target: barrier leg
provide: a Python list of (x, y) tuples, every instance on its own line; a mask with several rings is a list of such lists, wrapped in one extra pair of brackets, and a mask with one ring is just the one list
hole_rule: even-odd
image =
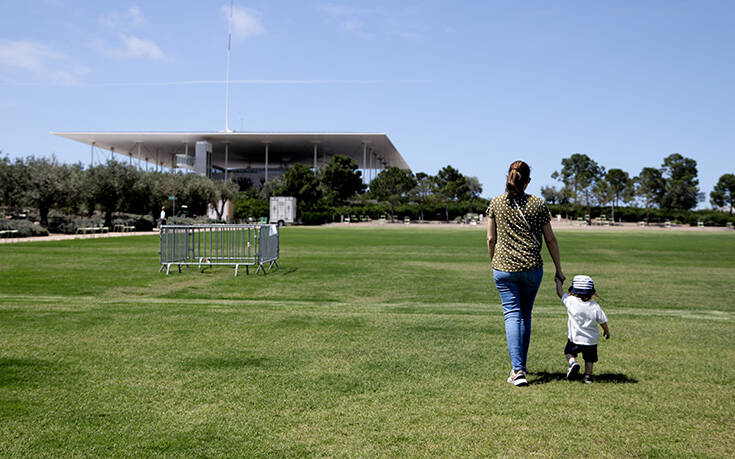
[(162, 272), (163, 268), (164, 269), (165, 266), (166, 265), (162, 264), (159, 270), (159, 273)]
[(235, 270), (234, 274), (236, 278), (238, 275), (239, 264), (235, 264)]
[(169, 264), (166, 264), (166, 275), (169, 275), (171, 263), (167, 263)]
[(280, 269), (280, 268), (276, 260), (273, 260), (270, 264), (268, 269), (270, 270), (273, 266), (274, 264), (279, 271)]

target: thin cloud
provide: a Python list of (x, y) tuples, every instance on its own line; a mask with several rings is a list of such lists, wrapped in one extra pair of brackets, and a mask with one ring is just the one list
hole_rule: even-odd
[(140, 58), (163, 59), (165, 56), (163, 52), (157, 44), (153, 41), (123, 34), (121, 38), (124, 46), (123, 51), (124, 56), (131, 58)]
[(247, 38), (263, 34), (265, 30), (256, 12), (252, 10), (247, 10), (236, 6), (232, 8), (232, 17), (230, 18), (230, 5), (223, 5), (222, 10), (231, 27), (233, 36), (237, 38)]
[[(380, 80), (376, 79), (372, 80), (368, 79), (357, 80), (341, 79), (251, 79), (247, 80), (230, 80), (230, 84), (275, 85), (299, 85), (322, 84), (393, 84), (416, 83), (424, 83), (428, 80)], [(175, 86), (219, 84), (225, 84), (227, 80), (184, 80), (180, 81), (156, 82), (131, 82), (105, 83), (91, 84), (95, 86)]]
[[(338, 79), (275, 79), (271, 80), (263, 79), (252, 79), (248, 80), (230, 80), (230, 84), (255, 85), (346, 85), (352, 84), (361, 85), (402, 84), (421, 84), (429, 82), (429, 80), (394, 80), (364, 79), (360, 80)], [(131, 87), (154, 86), (179, 86), (202, 85), (221, 85), (226, 83), (226, 80), (184, 80), (180, 81), (146, 82), (120, 82), (98, 83), (87, 83), (82, 86), (99, 87)], [(32, 86), (39, 85), (39, 83), (16, 83), (16, 85), (23, 86), (30, 85)]]
[(165, 59), (166, 55), (158, 45), (152, 40), (144, 39), (136, 36), (124, 34), (120, 34), (120, 42), (118, 46), (112, 46), (103, 41), (98, 41), (93, 45), (97, 50), (110, 57), (118, 59), (136, 59), (145, 58), (157, 60)]
[(140, 8), (134, 5), (123, 12), (115, 11), (108, 12), (99, 16), (99, 23), (111, 29), (118, 29), (131, 26), (138, 27), (142, 26), (146, 23), (146, 19)]
[(404, 39), (413, 40), (421, 39), (430, 32), (430, 27), (421, 21), (417, 20), (415, 13), (410, 10), (398, 11), (394, 9), (386, 9), (359, 7), (337, 3), (324, 3), (317, 6), (318, 10), (325, 16), (328, 21), (336, 24), (341, 30), (370, 38), (376, 34), (387, 34), (400, 37)]
[(46, 80), (65, 85), (77, 84), (78, 80), (77, 75), (83, 71), (72, 71), (62, 68), (66, 60), (66, 56), (40, 42), (29, 40), (18, 40), (14, 41), (2, 40), (0, 44), (0, 68), (4, 67), (29, 73), (42, 80)]

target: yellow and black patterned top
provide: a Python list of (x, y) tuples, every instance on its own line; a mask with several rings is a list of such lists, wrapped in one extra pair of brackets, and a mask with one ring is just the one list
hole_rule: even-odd
[(542, 242), (543, 238), (542, 226), (551, 220), (550, 212), (544, 201), (537, 196), (527, 195), (511, 197), (505, 194), (492, 198), (487, 211), (487, 216), (495, 220), (497, 239), (492, 265), (492, 269), (508, 272), (517, 272), (533, 270), (543, 266), (541, 255)]

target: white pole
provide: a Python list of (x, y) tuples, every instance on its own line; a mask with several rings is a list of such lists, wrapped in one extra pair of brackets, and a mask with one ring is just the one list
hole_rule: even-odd
[(317, 144), (315, 143), (313, 144), (314, 160), (314, 170), (316, 173), (317, 169)]
[(230, 16), (228, 23), (228, 41), (227, 50), (226, 73), (226, 98), (225, 121), (225, 132), (230, 132), (229, 127), (229, 90), (230, 82), (229, 84), (230, 66), (231, 38), (231, 32), (233, 9), (234, 0), (231, 0)]
[(91, 150), (90, 155), (91, 153), (90, 167), (93, 167), (94, 163), (94, 150), (95, 142), (92, 142), (91, 146)]

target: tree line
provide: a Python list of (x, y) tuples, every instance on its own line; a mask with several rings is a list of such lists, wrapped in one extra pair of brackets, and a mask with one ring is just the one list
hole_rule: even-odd
[(119, 212), (152, 216), (155, 222), (162, 206), (172, 209), (168, 196), (174, 196), (179, 205), (186, 204), (189, 216), (206, 216), (208, 207), (214, 208), (218, 218), (222, 217), (224, 201), (235, 201), (237, 218), (268, 216), (268, 199), (275, 195), (297, 197), (299, 216), (308, 223), (322, 223), (365, 206), (376, 205), (392, 215), (402, 205), (414, 204), (422, 218), (425, 210), (441, 207), (446, 221), (457, 212), (456, 203), (473, 203), (475, 209), (483, 209), (487, 202), (478, 196), (483, 190), (476, 177), (467, 177), (451, 166), (446, 166), (435, 176), (391, 167), (380, 172), (368, 186), (363, 183), (362, 172), (355, 161), (344, 155), (334, 155), (322, 169), (315, 171), (302, 164), (296, 164), (283, 175), (256, 186), (248, 179), (217, 181), (194, 174), (142, 171), (131, 165), (112, 160), (86, 169), (82, 164), (63, 164), (54, 157), (48, 158), (31, 156), (12, 160), (0, 156), (0, 206), (8, 209), (37, 208), (41, 226), (47, 227), (49, 213), (52, 209), (71, 215), (92, 214), (96, 211), (103, 213), (105, 225), (111, 226), (113, 214)]
[(53, 209), (71, 215), (92, 214), (97, 210), (103, 213), (105, 225), (110, 227), (113, 213), (122, 212), (151, 216), (156, 221), (162, 205), (169, 205), (168, 196), (175, 196), (178, 201), (185, 203), (193, 215), (206, 215), (208, 206), (212, 204), (221, 214), (222, 208), (216, 204), (221, 200), (232, 199), (237, 192), (237, 185), (231, 182), (216, 182), (195, 174), (188, 174), (142, 171), (133, 166), (112, 160), (86, 169), (80, 164), (60, 164), (55, 157), (45, 158), (31, 156), (10, 161), (7, 157), (0, 158), (0, 206), (10, 209), (34, 208), (38, 210), (40, 224), (47, 228), (49, 212)]
[[(162, 205), (171, 210), (170, 196), (175, 196), (178, 204), (186, 204), (189, 216), (205, 216), (210, 205), (221, 218), (225, 201), (234, 201), (236, 219), (256, 218), (268, 215), (268, 199), (275, 195), (297, 197), (299, 218), (304, 223), (315, 224), (333, 221), (343, 215), (379, 214), (409, 216), (413, 219), (449, 220), (470, 212), (483, 213), (488, 201), (480, 197), (482, 186), (476, 177), (467, 176), (448, 164), (433, 175), (391, 167), (381, 171), (367, 186), (357, 163), (347, 156), (335, 155), (319, 171), (297, 163), (285, 173), (257, 186), (245, 178), (221, 182), (194, 174), (142, 171), (133, 166), (112, 160), (86, 169), (82, 164), (62, 164), (54, 158), (30, 157), (12, 160), (0, 156), (0, 207), (15, 209), (30, 207), (37, 209), (41, 225), (47, 228), (49, 212), (53, 209), (69, 215), (91, 215), (96, 211), (103, 213), (106, 226), (111, 226), (113, 213), (122, 212), (150, 216), (155, 222)], [(541, 194), (549, 204), (573, 206), (576, 210), (586, 209), (589, 216), (592, 206), (610, 206), (615, 220), (615, 209), (622, 204), (643, 205), (647, 220), (649, 209), (690, 210), (705, 198), (698, 185), (696, 161), (676, 153), (666, 157), (660, 168), (646, 167), (634, 178), (625, 171), (614, 168), (607, 170), (585, 154), (575, 154), (561, 160), (561, 170), (551, 174), (563, 187), (541, 187)], [(724, 174), (710, 194), (710, 203), (721, 208), (729, 207), (731, 216), (735, 202), (735, 174)]]
[(306, 223), (322, 223), (333, 221), (342, 215), (379, 213), (393, 216), (398, 213), (411, 214), (422, 221), (427, 215), (432, 219), (437, 217), (437, 212), (446, 221), (460, 214), (484, 211), (488, 201), (481, 198), (482, 186), (476, 177), (466, 176), (448, 164), (434, 175), (391, 167), (380, 171), (367, 186), (363, 181), (362, 172), (355, 161), (347, 156), (334, 155), (322, 169), (316, 171), (302, 164), (293, 165), (282, 177), (277, 177), (257, 188), (248, 183), (240, 184), (243, 191), (235, 204), (236, 214), (244, 217), (257, 215), (263, 211), (269, 197), (277, 195), (296, 197), (298, 204), (299, 218)]
[[(629, 173), (621, 169), (613, 168), (607, 170), (585, 154), (575, 154), (561, 160), (562, 168), (550, 176), (562, 183), (561, 189), (551, 186), (541, 187), (541, 194), (549, 204), (572, 204), (578, 209), (585, 207), (589, 216), (592, 206), (610, 206), (613, 221), (615, 218), (615, 209), (623, 203), (632, 204), (642, 204), (646, 211), (646, 220), (649, 220), (649, 209), (656, 208), (668, 211), (692, 209), (705, 199), (705, 195), (699, 189), (697, 162), (676, 152), (666, 157), (659, 168), (644, 167), (637, 176), (631, 177)], [(721, 208), (728, 207), (731, 215), (735, 204), (735, 174), (723, 174), (710, 194), (711, 205)]]

